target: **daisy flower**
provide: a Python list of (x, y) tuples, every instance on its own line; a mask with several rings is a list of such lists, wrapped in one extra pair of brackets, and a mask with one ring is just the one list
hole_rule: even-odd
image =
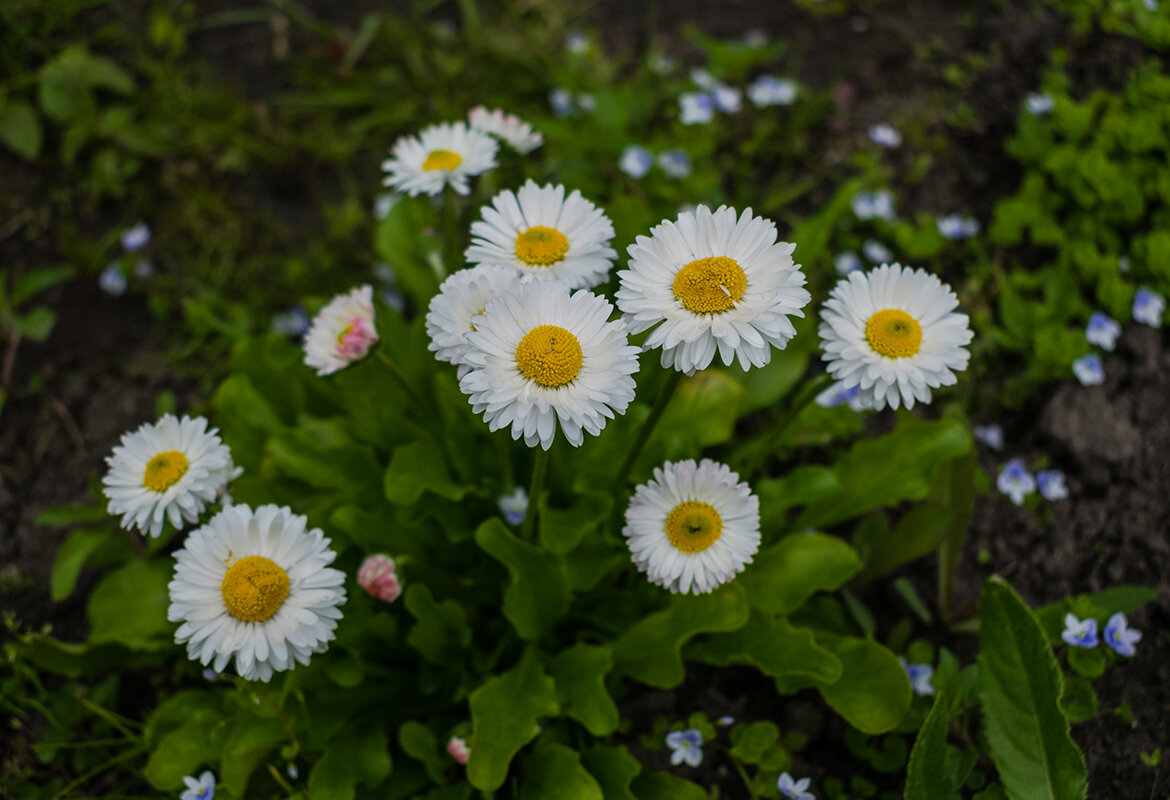
[(433, 125), (422, 130), (418, 136), (403, 136), (394, 145), (391, 158), (384, 161), (380, 168), (389, 174), (383, 179), (383, 185), (416, 196), (421, 193), (436, 195), (448, 184), (459, 195), (467, 195), (469, 191), (468, 178), (482, 173), (496, 166), (497, 142), (489, 135), (462, 122)]
[(680, 213), (676, 221), (664, 221), (629, 247), (629, 268), (619, 273), (621, 285), (615, 298), (633, 334), (652, 328), (643, 348), (662, 347), (661, 364), (689, 375), (710, 365), (717, 352), (726, 366), (737, 358), (742, 369), (769, 364), (773, 347), (783, 349), (796, 332), (789, 316), (804, 316), (801, 309), (812, 299), (805, 287), (805, 276), (791, 258), (796, 245), (777, 241), (776, 226), (771, 221), (753, 216), (749, 208), (737, 218), (735, 209), (723, 206), (713, 213), (705, 206)]
[(472, 224), (472, 242), (466, 253), (467, 260), (473, 263), (487, 263), (512, 267), (521, 274), (544, 279), (555, 278), (572, 289), (595, 286), (605, 281), (616, 254), (608, 245), (614, 234), (613, 224), (604, 213), (575, 190), (566, 197), (564, 185), (538, 185), (530, 179), (517, 191), (504, 190), (492, 199), (491, 206), (482, 207), (481, 220)]
[(880, 410), (886, 406), (912, 408), (915, 402), (930, 403), (932, 388), (955, 384), (954, 370), (964, 370), (969, 358), (964, 346), (973, 339), (966, 315), (954, 311), (959, 302), (953, 291), (936, 277), (920, 269), (914, 271), (897, 264), (881, 266), (866, 273), (854, 272), (837, 283), (826, 302), (819, 331), (829, 374), (848, 385), (859, 384), (867, 405)]
[(181, 530), (185, 522), (196, 522), (208, 504), (213, 503), (225, 490), (230, 481), (243, 472), (233, 464), (230, 449), (221, 441), (216, 428), (209, 428), (207, 418), (165, 415), (154, 424), (145, 423), (132, 432), (123, 434), (120, 443), (106, 459), (109, 469), (103, 480), (103, 492), (109, 500), (108, 511), (111, 515), (122, 515), (121, 526), (127, 529), (135, 528), (154, 537), (159, 536), (167, 519), (176, 530)]
[(475, 329), (487, 304), (502, 292), (518, 290), (521, 280), (514, 270), (505, 267), (483, 264), (473, 268), (460, 270), (447, 278), (440, 287), (439, 293), (432, 298), (426, 318), (426, 329), (431, 340), (427, 348), (435, 352), (437, 359), (460, 366), (458, 376), (462, 377), (469, 368), (460, 363), (466, 348), (466, 336)]
[(469, 123), (472, 128), (491, 135), (506, 143), (514, 150), (521, 154), (526, 154), (541, 146), (544, 138), (541, 133), (533, 131), (532, 126), (513, 114), (507, 114), (501, 109), (489, 110), (483, 106), (478, 106), (469, 112)]
[(305, 365), (316, 369), (318, 376), (329, 375), (366, 356), (372, 345), (378, 341), (375, 325), (372, 286), (364, 285), (345, 294), (340, 294), (331, 299), (314, 318), (305, 339)]
[(654, 479), (637, 487), (625, 515), (626, 524), (623, 530), (635, 564), (654, 583), (677, 593), (705, 593), (730, 580), (751, 561), (760, 541), (758, 499), (743, 481), (725, 465), (706, 459), (697, 463), (693, 460), (666, 463), (654, 471)]
[(238, 674), (245, 679), (268, 681), (274, 672), (309, 662), (312, 653), (324, 651), (342, 614), (338, 607), (345, 599), (344, 572), (326, 567), (336, 558), (320, 528), (306, 531), (306, 517), (294, 514), (289, 508), (266, 505), (254, 510), (242, 504), (223, 510), (187, 538), (184, 548), (176, 552), (176, 571), (168, 587), (171, 601), (167, 620), (181, 623), (176, 633), (176, 643), (187, 643), (189, 657), (222, 672), (234, 655)]
[(503, 293), (488, 304), (480, 322), (468, 336), (464, 361), (471, 369), (460, 381), (460, 389), (467, 394), (476, 414), (482, 413), (492, 432), (510, 425), (514, 440), (523, 437), (527, 445), (550, 448), (558, 426), (572, 446), (581, 446), (584, 431), (596, 436), (616, 413), (624, 413), (634, 395), (638, 348), (628, 344), (625, 325), (620, 321), (608, 321), (613, 308), (606, 299), (585, 291), (571, 292), (559, 281), (533, 281), (523, 284), (516, 293)]

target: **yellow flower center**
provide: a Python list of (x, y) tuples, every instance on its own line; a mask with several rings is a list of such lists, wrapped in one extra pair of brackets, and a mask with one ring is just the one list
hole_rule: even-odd
[(248, 556), (241, 559), (228, 568), (221, 584), (221, 591), (225, 605), (233, 616), (245, 622), (263, 622), (275, 614), (289, 594), (290, 581), (286, 571), (268, 558), (261, 556)]
[(673, 284), (674, 296), (689, 310), (698, 314), (722, 313), (732, 307), (742, 297), (747, 285), (746, 275), (742, 267), (732, 258), (721, 256), (698, 259), (683, 266), (676, 275)]
[(179, 481), (186, 472), (189, 466), (189, 461), (181, 451), (166, 451), (157, 454), (149, 460), (145, 468), (143, 479), (143, 485), (150, 490), (161, 493)]
[(866, 323), (866, 338), (872, 349), (879, 354), (892, 358), (910, 357), (916, 354), (921, 346), (922, 330), (918, 321), (904, 311), (897, 309), (886, 309), (874, 313)]
[(569, 249), (568, 237), (556, 229), (545, 226), (534, 226), (519, 234), (515, 242), (515, 252), (518, 258), (529, 265), (540, 266), (549, 266), (562, 260)]
[(542, 325), (532, 328), (522, 339), (515, 350), (515, 358), (520, 371), (524, 376), (542, 386), (550, 388), (560, 387), (574, 380), (579, 373), (583, 362), (583, 353), (579, 341), (570, 331), (556, 325)]
[(452, 170), (458, 167), (462, 162), (462, 157), (457, 153), (448, 150), (438, 149), (430, 152), (424, 161), (422, 167), (423, 171), (446, 170)]
[(689, 554), (699, 553), (709, 548), (722, 536), (722, 519), (714, 507), (706, 503), (695, 501), (684, 501), (675, 507), (666, 518), (665, 531), (670, 543), (679, 551)]

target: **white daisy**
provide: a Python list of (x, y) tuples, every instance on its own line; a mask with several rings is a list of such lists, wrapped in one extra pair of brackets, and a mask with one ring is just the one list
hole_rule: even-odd
[(605, 281), (616, 254), (608, 245), (614, 234), (612, 223), (602, 211), (575, 190), (566, 198), (564, 185), (539, 186), (529, 179), (516, 193), (505, 189), (492, 199), (491, 205), (481, 208), (482, 219), (471, 226), (472, 243), (465, 253), (471, 263), (488, 263), (513, 267), (522, 274), (544, 279), (557, 279), (572, 289), (592, 287)]
[(750, 562), (760, 543), (758, 498), (751, 492), (750, 487), (725, 465), (708, 459), (697, 463), (693, 460), (666, 463), (655, 470), (652, 481), (638, 486), (626, 512), (626, 525), (623, 530), (636, 565), (654, 583), (677, 593), (705, 593), (730, 580)]
[(364, 285), (345, 294), (340, 294), (331, 299), (314, 318), (305, 339), (305, 364), (315, 369), (319, 376), (329, 375), (366, 356), (372, 345), (378, 341), (375, 325), (372, 286)]
[(825, 305), (819, 330), (829, 373), (846, 387), (859, 385), (866, 407), (913, 407), (915, 402), (930, 403), (931, 388), (953, 385), (957, 380), (952, 370), (964, 370), (969, 358), (964, 347), (973, 339), (966, 315), (954, 311), (959, 301), (953, 292), (934, 275), (893, 264), (880, 266), (866, 273), (855, 272), (838, 282)]
[(167, 519), (176, 530), (181, 530), (185, 522), (197, 522), (207, 505), (216, 501), (230, 481), (243, 472), (233, 464), (230, 449), (221, 441), (216, 428), (209, 428), (207, 418), (165, 415), (154, 424), (144, 423), (134, 431), (122, 435), (120, 443), (106, 459), (109, 469), (103, 480), (103, 492), (109, 500), (108, 513), (122, 516), (121, 527), (135, 528), (154, 537), (159, 536)]
[(475, 329), (488, 303), (502, 292), (517, 290), (522, 279), (511, 268), (486, 264), (482, 264), (473, 268), (460, 270), (448, 277), (440, 287), (439, 293), (432, 298), (426, 318), (426, 330), (431, 339), (428, 348), (436, 353), (439, 360), (459, 365), (459, 378), (470, 369), (461, 363), (466, 346), (466, 335)]
[(523, 284), (516, 293), (505, 292), (489, 303), (474, 331), (468, 334), (464, 362), (472, 369), (460, 380), (460, 389), (468, 395), (476, 414), (482, 413), (492, 432), (510, 425), (514, 440), (523, 436), (527, 446), (551, 447), (558, 425), (572, 446), (581, 446), (584, 431), (596, 436), (616, 413), (623, 413), (634, 396), (638, 348), (628, 345), (625, 325), (620, 321), (608, 321), (613, 308), (607, 300), (584, 290), (571, 293), (562, 283), (553, 281), (532, 281)]
[(327, 567), (336, 556), (320, 529), (306, 530), (306, 517), (294, 514), (289, 508), (266, 505), (254, 510), (244, 504), (223, 510), (187, 538), (184, 548), (176, 552), (176, 571), (169, 585), (170, 600), (168, 620), (182, 623), (176, 632), (176, 643), (187, 643), (189, 658), (222, 671), (234, 655), (238, 674), (245, 679), (268, 681), (274, 672), (309, 662), (312, 653), (324, 652), (342, 615), (339, 606), (345, 599), (344, 572)]
[(472, 128), (492, 135), (507, 143), (512, 149), (525, 155), (543, 144), (543, 137), (541, 133), (533, 131), (532, 126), (513, 114), (507, 114), (501, 109), (488, 110), (485, 106), (479, 106), (469, 111), (469, 122)]
[(436, 195), (448, 184), (460, 195), (467, 195), (469, 191), (468, 178), (482, 173), (496, 166), (497, 142), (489, 135), (462, 122), (433, 125), (422, 130), (418, 136), (403, 136), (394, 145), (391, 158), (384, 161), (380, 168), (389, 174), (383, 179), (383, 185), (415, 196), (421, 193)]
[(804, 287), (805, 276), (791, 258), (796, 245), (777, 241), (776, 226), (771, 221), (753, 216), (748, 208), (737, 219), (735, 210), (725, 206), (713, 213), (704, 205), (652, 228), (650, 237), (640, 236), (629, 248), (629, 268), (618, 273), (621, 283), (615, 299), (633, 334), (654, 327), (643, 348), (662, 347), (661, 363), (689, 375), (710, 365), (717, 351), (726, 366), (737, 357), (742, 369), (769, 364), (772, 347), (783, 348), (796, 332), (789, 316), (804, 316), (801, 310), (812, 298)]

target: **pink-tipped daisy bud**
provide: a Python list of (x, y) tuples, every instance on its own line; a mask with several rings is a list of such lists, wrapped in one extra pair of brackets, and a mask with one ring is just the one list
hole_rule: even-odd
[(470, 755), (470, 750), (462, 738), (452, 736), (449, 740), (446, 749), (453, 759), (461, 765), (466, 765)]
[(396, 565), (392, 558), (384, 554), (376, 554), (366, 558), (358, 572), (357, 581), (372, 596), (389, 603), (397, 599), (403, 589), (396, 573)]

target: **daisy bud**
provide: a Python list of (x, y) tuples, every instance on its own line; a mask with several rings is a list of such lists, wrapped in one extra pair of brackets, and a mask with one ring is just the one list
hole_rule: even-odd
[(454, 760), (461, 765), (466, 765), (469, 759), (470, 751), (464, 740), (461, 738), (452, 736), (449, 740), (446, 749)]
[(371, 596), (389, 603), (395, 601), (401, 593), (401, 584), (396, 573), (396, 566), (394, 560), (385, 554), (376, 554), (366, 558), (358, 572), (357, 579), (359, 583)]

